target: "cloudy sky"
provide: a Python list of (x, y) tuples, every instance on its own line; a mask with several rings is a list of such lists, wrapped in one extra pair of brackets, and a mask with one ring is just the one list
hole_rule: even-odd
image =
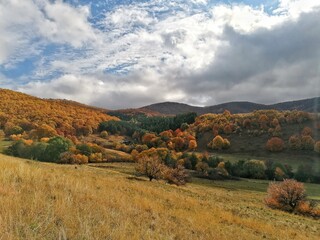
[(239, 100), (267, 103), (320, 96), (320, 0), (245, 0), (241, 1), (177, 0), (173, 1), (163, 0), (20, 0), (0, 0), (0, 87), (12, 89), (45, 98), (64, 98), (111, 109), (144, 106), (152, 103), (166, 101), (177, 101), (201, 106)]

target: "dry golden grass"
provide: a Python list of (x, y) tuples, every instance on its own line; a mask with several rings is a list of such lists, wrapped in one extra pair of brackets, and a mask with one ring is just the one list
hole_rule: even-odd
[(162, 182), (149, 182), (130, 177), (128, 167), (121, 172), (120, 164), (110, 164), (108, 168), (95, 168), (91, 166), (68, 166), (34, 162), (0, 155), (0, 239), (140, 239), (278, 239), (317, 239), (320, 235), (320, 221), (315, 220), (278, 211), (267, 209), (262, 201), (265, 194), (256, 192), (242, 191), (232, 191), (220, 188), (213, 188), (191, 184), (184, 187), (179, 187), (168, 185)]

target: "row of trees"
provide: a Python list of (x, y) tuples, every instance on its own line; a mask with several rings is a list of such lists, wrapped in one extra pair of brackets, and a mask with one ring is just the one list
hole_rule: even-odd
[[(313, 150), (318, 153), (320, 153), (320, 141), (315, 142), (315, 140), (310, 136), (303, 136), (301, 137), (297, 135), (294, 135), (289, 138), (288, 145), (289, 149), (294, 150)], [(272, 137), (274, 138), (269, 139), (266, 144), (266, 149), (271, 152), (280, 152), (284, 150), (285, 148), (285, 143), (281, 138), (277, 137)]]

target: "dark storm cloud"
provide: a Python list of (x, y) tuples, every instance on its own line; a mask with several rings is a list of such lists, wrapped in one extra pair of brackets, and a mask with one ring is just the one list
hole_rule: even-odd
[(182, 87), (189, 95), (195, 95), (200, 94), (213, 97), (205, 104), (213, 104), (233, 100), (245, 100), (263, 102), (275, 102), (279, 100), (294, 99), (320, 95), (319, 91), (320, 63), (320, 11), (303, 14), (295, 21), (286, 22), (270, 30), (266, 29), (259, 29), (252, 33), (239, 33), (229, 26), (225, 28), (222, 39), (229, 44), (218, 49), (214, 60), (205, 71), (187, 76), (176, 83), (176, 86)]

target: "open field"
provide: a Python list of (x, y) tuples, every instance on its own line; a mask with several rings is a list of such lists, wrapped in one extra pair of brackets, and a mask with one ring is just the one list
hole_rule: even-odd
[[(184, 187), (171, 186), (160, 181), (150, 182), (132, 175), (133, 168), (132, 164), (105, 164), (103, 168), (89, 166), (59, 165), (31, 161), (0, 155), (0, 236), (4, 239), (59, 239), (96, 239), (229, 239), (233, 238), (240, 239), (317, 239), (320, 234), (320, 221), (266, 208), (262, 202), (265, 195), (263, 191), (267, 183), (259, 181), (252, 189), (248, 188), (250, 182), (213, 182), (205, 180), (196, 180)], [(313, 197), (319, 196), (319, 191), (315, 185), (307, 185), (312, 192)]]

